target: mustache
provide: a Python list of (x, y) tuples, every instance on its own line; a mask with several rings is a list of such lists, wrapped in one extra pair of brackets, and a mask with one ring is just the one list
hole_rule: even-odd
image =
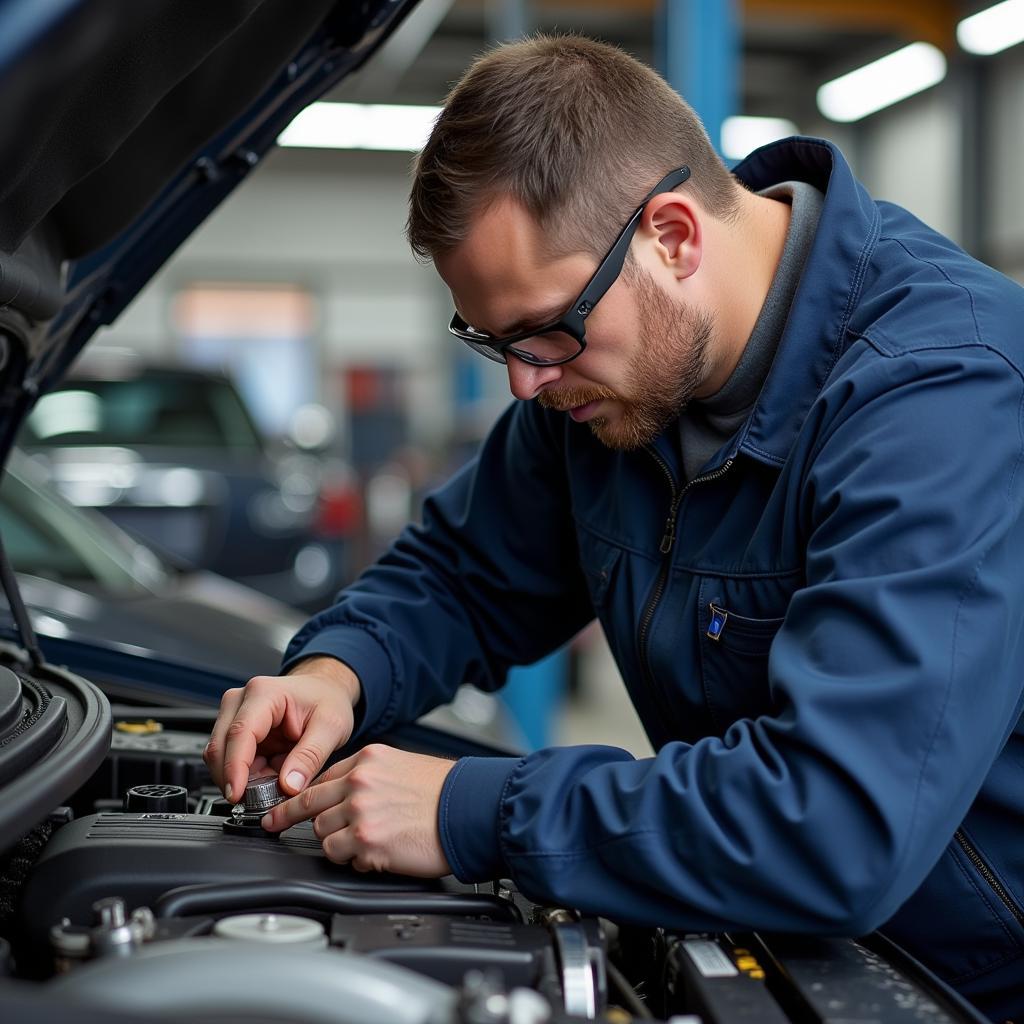
[(565, 412), (601, 399), (613, 399), (617, 397), (610, 389), (598, 387), (567, 387), (556, 390), (542, 391), (537, 397), (538, 403), (544, 408), (561, 412)]

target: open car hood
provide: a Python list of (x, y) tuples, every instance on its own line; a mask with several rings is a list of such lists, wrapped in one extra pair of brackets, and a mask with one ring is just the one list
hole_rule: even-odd
[[(415, 0), (0, 0), (0, 470), (6, 461), (21, 421), (39, 395), (56, 382), (96, 329), (113, 321), (177, 247), (255, 166), (295, 115), (364, 61), (397, 25)], [(103, 694), (93, 683), (44, 662), (36, 648), (19, 649), (4, 641), (0, 643), (0, 853), (49, 812), (97, 769), (110, 748), (111, 711)], [(9, 578), (3, 585), (9, 596), (17, 585)]]
[(6, 458), (19, 424), (37, 397), (57, 380), (98, 327), (112, 322), (169, 256), (258, 163), (293, 117), (363, 62), (398, 24), (416, 0), (145, 0), (5, 0), (0, 3), (0, 293), (0, 461)]

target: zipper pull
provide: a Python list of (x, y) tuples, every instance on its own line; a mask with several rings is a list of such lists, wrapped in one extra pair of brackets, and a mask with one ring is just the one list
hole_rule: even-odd
[(664, 534), (660, 544), (659, 550), (661, 554), (668, 554), (671, 550), (675, 538), (676, 510), (673, 509), (666, 522)]

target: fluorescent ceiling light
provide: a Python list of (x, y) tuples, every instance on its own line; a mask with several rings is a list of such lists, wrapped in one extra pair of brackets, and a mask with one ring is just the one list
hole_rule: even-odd
[(1024, 41), (1024, 0), (1006, 0), (963, 20), (958, 24), (956, 32), (958, 41), (963, 49), (971, 53), (982, 55), (990, 55)]
[(732, 116), (724, 120), (721, 131), (721, 153), (726, 159), (737, 160), (744, 158), (753, 150), (774, 141), (797, 133), (797, 126), (791, 121), (781, 118), (742, 116)]
[(278, 145), (294, 147), (383, 150), (418, 152), (425, 144), (434, 121), (441, 107), (317, 102), (300, 112), (278, 138)]
[(946, 75), (946, 60), (940, 49), (928, 43), (916, 42), (825, 84), (817, 91), (817, 103), (820, 111), (828, 118), (842, 122), (853, 122), (939, 83)]

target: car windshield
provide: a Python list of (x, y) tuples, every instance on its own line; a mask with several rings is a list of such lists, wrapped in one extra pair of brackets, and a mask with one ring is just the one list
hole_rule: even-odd
[(91, 582), (117, 592), (154, 590), (167, 578), (169, 571), (151, 551), (127, 537), (100, 517), (75, 508), (44, 486), (31, 480), (31, 467), (24, 458), (14, 453), (0, 486), (0, 530), (8, 556), (16, 572), (69, 583)]
[(227, 380), (189, 375), (145, 375), (129, 379), (99, 381), (76, 380), (41, 398), (30, 415), (21, 437), (21, 444), (112, 445), (137, 445), (141, 443), (160, 446), (228, 448), (261, 452), (263, 443), (238, 393)]

